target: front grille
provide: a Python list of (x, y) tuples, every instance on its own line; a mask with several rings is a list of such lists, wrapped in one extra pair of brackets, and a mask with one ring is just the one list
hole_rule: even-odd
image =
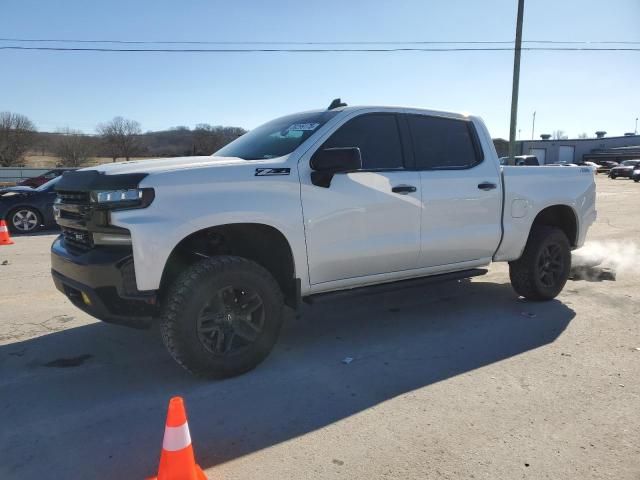
[(58, 191), (58, 197), (61, 203), (67, 204), (78, 205), (88, 205), (90, 200), (89, 192), (78, 192), (62, 191)]
[(69, 191), (63, 190), (57, 192), (58, 197), (54, 206), (56, 214), (56, 221), (61, 228), (64, 244), (68, 251), (75, 255), (83, 254), (94, 248), (93, 236), (94, 232), (111, 233), (129, 233), (124, 229), (110, 225), (109, 218), (109, 211), (103, 208), (98, 208), (91, 203), (90, 192)]
[(67, 227), (62, 227), (62, 233), (66, 248), (73, 253), (79, 253), (89, 251), (93, 246), (92, 236), (89, 232), (81, 230), (72, 229)]
[(60, 218), (68, 219), (73, 220), (77, 220), (81, 221), (85, 219), (85, 215), (79, 211), (69, 210), (62, 208), (60, 210), (59, 208), (60, 215), (59, 213)]
[(57, 191), (58, 199), (56, 203), (57, 216), (56, 221), (61, 227), (65, 245), (70, 252), (74, 254), (80, 254), (90, 250), (93, 246), (91, 233), (87, 232), (87, 223), (90, 219), (91, 214), (90, 203), (90, 196), (89, 192), (64, 191)]

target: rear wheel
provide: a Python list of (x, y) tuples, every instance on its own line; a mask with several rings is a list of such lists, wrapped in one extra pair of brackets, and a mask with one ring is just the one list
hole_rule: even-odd
[(38, 211), (29, 207), (20, 207), (9, 214), (8, 218), (9, 222), (8, 225), (11, 231), (15, 233), (31, 233), (37, 230), (41, 224), (41, 218)]
[(510, 280), (515, 291), (520, 295), (528, 299), (539, 301), (553, 299), (561, 292), (569, 276), (571, 265), (571, 255), (569, 242), (564, 232), (558, 228), (546, 226), (534, 226), (527, 242), (524, 252), (520, 259), (509, 263)]
[(231, 256), (215, 256), (202, 261), (188, 268), (175, 282), (167, 296), (161, 322), (162, 339), (173, 358), (186, 369), (199, 376), (218, 378), (230, 377), (244, 373), (254, 368), (267, 357), (276, 342), (282, 323), (283, 297), (277, 282), (267, 270), (254, 262), (243, 258)]

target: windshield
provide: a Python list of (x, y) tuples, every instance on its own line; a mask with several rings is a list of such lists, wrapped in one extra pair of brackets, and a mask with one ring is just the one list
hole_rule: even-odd
[(46, 191), (50, 189), (60, 180), (61, 176), (52, 179), (36, 188), (35, 190), (39, 192), (44, 191)]
[(226, 157), (237, 157), (247, 160), (256, 160), (273, 158), (283, 156), (292, 152), (324, 124), (338, 113), (334, 111), (294, 114), (276, 119), (262, 125), (250, 131), (216, 152), (213, 156)]

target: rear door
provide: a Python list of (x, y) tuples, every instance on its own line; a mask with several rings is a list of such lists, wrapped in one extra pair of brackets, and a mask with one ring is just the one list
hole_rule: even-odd
[(360, 149), (363, 162), (362, 170), (334, 175), (328, 188), (313, 185), (310, 180), (309, 158), (318, 149), (312, 148), (301, 160), (302, 201), (307, 245), (309, 274), (311, 285), (408, 270), (416, 267), (419, 251), (421, 209), (419, 172), (405, 169), (403, 143), (400, 134), (397, 114), (380, 112), (363, 114), (347, 120), (317, 148), (356, 147)]
[(485, 159), (478, 135), (472, 122), (468, 120), (416, 114), (407, 114), (406, 119), (412, 142), (416, 168), (420, 174), (422, 196), (421, 249), (418, 263), (420, 267), (432, 267), (491, 258), (499, 243), (501, 232), (501, 184), (498, 168), (490, 159)]

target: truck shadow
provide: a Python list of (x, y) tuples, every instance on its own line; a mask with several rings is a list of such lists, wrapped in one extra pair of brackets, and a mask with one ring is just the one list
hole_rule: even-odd
[[(197, 459), (205, 469), (326, 427), (398, 396), (554, 342), (576, 314), (561, 302), (529, 303), (517, 300), (508, 284), (461, 281), (371, 297), (353, 298), (304, 308), (302, 318), (287, 321), (277, 348), (264, 364), (244, 376), (224, 381), (202, 381), (184, 372), (166, 355), (157, 331), (138, 331), (96, 323), (0, 347), (0, 404), (3, 414), (3, 427), (0, 433), (0, 478), (95, 478), (137, 478), (155, 474), (162, 440), (166, 408), (170, 395), (185, 396)], [(350, 364), (342, 363), (346, 356), (354, 359)]]

